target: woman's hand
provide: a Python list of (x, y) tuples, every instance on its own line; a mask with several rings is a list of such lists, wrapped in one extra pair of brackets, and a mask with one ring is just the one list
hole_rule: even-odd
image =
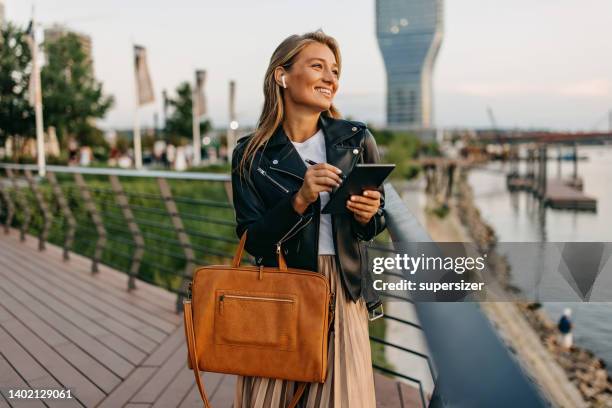
[(340, 169), (327, 163), (319, 163), (309, 167), (305, 174), (303, 183), (300, 189), (295, 195), (293, 199), (293, 207), (298, 213), (302, 214), (309, 205), (317, 200), (319, 193), (324, 191), (331, 192), (333, 188), (338, 187), (342, 181), (339, 175), (343, 172)]
[(379, 191), (375, 190), (366, 190), (360, 195), (352, 195), (348, 201), (346, 206), (348, 210), (352, 211), (354, 213), (354, 217), (361, 225), (366, 225), (379, 209), (381, 195)]

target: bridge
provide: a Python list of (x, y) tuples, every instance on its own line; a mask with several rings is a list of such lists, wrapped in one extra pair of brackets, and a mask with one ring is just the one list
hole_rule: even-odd
[(532, 131), (507, 131), (488, 130), (484, 131), (478, 131), (476, 135), (476, 140), (483, 143), (492, 144), (521, 144), (530, 143), (553, 144), (564, 144), (568, 145), (581, 144), (606, 143), (612, 143), (612, 132), (554, 132)]
[[(227, 174), (184, 173), (48, 166), (46, 177), (35, 175), (36, 165), (0, 164), (0, 220), (4, 230), (0, 239), (0, 406), (173, 407), (202, 406), (192, 373), (188, 368), (180, 305), (195, 265), (229, 263), (235, 243), (230, 179)], [(400, 310), (399, 305), (411, 309), (413, 313), (389, 314), (371, 324), (370, 330), (378, 407), (452, 406), (453, 401), (478, 401), (484, 406), (543, 405), (543, 399), (508, 352), (475, 304), (413, 304), (412, 300), (383, 293), (387, 302), (394, 301), (389, 310)], [(385, 185), (389, 239), (396, 243), (398, 250), (410, 250), (405, 243), (431, 241), (390, 185)], [(204, 373), (204, 379), (215, 407), (231, 407), (236, 379), (230, 375)], [(9, 389), (71, 389), (71, 399), (32, 399), (25, 401), (10, 398)], [(402, 334), (394, 339), (385, 336), (385, 327), (401, 327)], [(453, 344), (462, 344), (461, 357), (454, 355), (457, 351)], [(470, 329), (454, 327), (459, 320)], [(501, 372), (505, 375), (504, 381), (494, 381)], [(479, 374), (466, 377), (464, 370)], [(400, 358), (386, 359), (391, 354)]]

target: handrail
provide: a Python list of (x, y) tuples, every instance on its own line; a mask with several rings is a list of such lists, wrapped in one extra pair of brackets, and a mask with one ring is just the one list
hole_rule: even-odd
[[(227, 182), (231, 181), (231, 175), (224, 173), (183, 172), (156, 170), (137, 170), (114, 168), (102, 168), (88, 167), (48, 165), (45, 170), (49, 172), (91, 175), (103, 175), (107, 176), (111, 175), (129, 177), (159, 178), (188, 180), (211, 181), (220, 181)], [(30, 164), (0, 163), (0, 168), (16, 170), (23, 170), (38, 171), (38, 166)]]

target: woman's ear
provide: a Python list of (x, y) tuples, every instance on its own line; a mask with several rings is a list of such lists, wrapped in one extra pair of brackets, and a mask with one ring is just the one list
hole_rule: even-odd
[(286, 72), (284, 68), (282, 67), (277, 67), (274, 72), (275, 82), (281, 87), (286, 88)]

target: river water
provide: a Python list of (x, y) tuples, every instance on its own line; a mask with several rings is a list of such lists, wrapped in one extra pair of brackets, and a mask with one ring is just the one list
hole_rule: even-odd
[[(510, 193), (506, 188), (505, 181), (506, 165), (501, 163), (492, 163), (483, 168), (470, 171), (469, 181), (474, 193), (475, 202), (484, 218), (494, 229), (500, 242), (572, 242), (585, 241), (612, 242), (612, 146), (590, 146), (578, 148), (578, 156), (586, 156), (587, 160), (578, 161), (578, 173), (584, 181), (584, 192), (598, 200), (596, 213), (548, 209), (542, 211), (534, 210), (538, 204), (528, 192), (518, 192)], [(574, 342), (591, 350), (608, 364), (608, 370), (612, 375), (612, 303), (545, 303), (544, 308), (555, 322), (566, 307), (571, 307), (574, 326)], [(559, 171), (559, 162), (550, 159), (547, 170), (549, 178), (558, 177)], [(573, 164), (569, 161), (561, 162), (560, 173), (563, 177), (570, 177)], [(556, 156), (556, 149), (549, 149), (549, 156)]]

